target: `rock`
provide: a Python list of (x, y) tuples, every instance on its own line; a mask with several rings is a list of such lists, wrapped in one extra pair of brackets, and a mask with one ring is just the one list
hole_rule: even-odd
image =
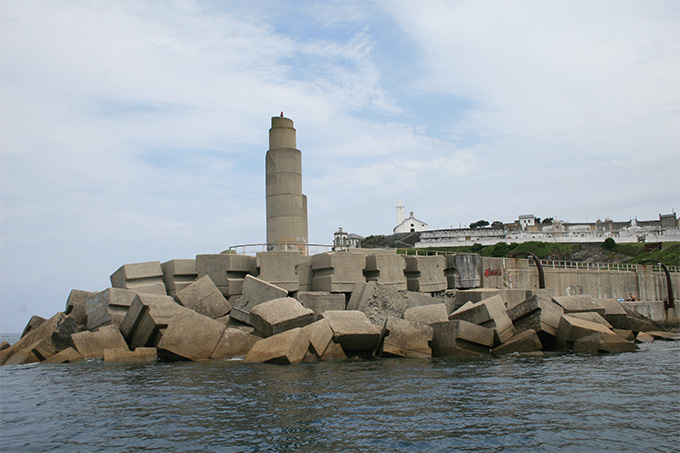
[(638, 332), (638, 333), (635, 338), (635, 342), (638, 343), (651, 343), (654, 341), (654, 337), (644, 332)]
[(192, 311), (187, 310), (174, 316), (167, 322), (167, 326), (156, 346), (159, 357), (166, 360), (189, 360), (193, 361), (210, 359), (223, 335), (226, 328), (224, 324), (211, 318)]
[(506, 342), (492, 350), (495, 355), (503, 355), (513, 353), (528, 353), (542, 350), (542, 344), (536, 332), (532, 328), (521, 332), (514, 336)]
[(20, 338), (22, 338), (27, 335), (30, 331), (38, 327), (48, 320), (45, 319), (45, 318), (35, 315), (30, 318), (30, 319), (23, 331)]
[(73, 319), (79, 327), (85, 328), (87, 321), (86, 301), (97, 293), (94, 292), (72, 289), (67, 300), (64, 313)]
[(262, 303), (252, 308), (250, 315), (250, 320), (255, 328), (255, 333), (263, 337), (267, 337), (295, 328), (305, 326), (315, 321), (315, 315), (313, 311), (304, 307), (297, 300), (288, 297), (284, 297)]
[(449, 356), (473, 356), (490, 354), (494, 341), (494, 333), (493, 329), (481, 326), (462, 320), (450, 321), (432, 324), (433, 332), (433, 338), (431, 343), (432, 355), (436, 357)]
[(197, 280), (196, 259), (176, 259), (162, 263), (161, 267), (163, 275), (163, 281), (165, 285), (167, 294), (172, 297), (192, 283)]
[(552, 300), (563, 308), (566, 314), (581, 312), (596, 312), (603, 316), (605, 313), (605, 308), (601, 305), (590, 295), (578, 295), (576, 296), (561, 296), (553, 297)]
[(234, 305), (230, 314), (231, 318), (247, 324), (252, 325), (250, 317), (251, 310), (258, 305), (271, 300), (287, 297), (288, 293), (285, 289), (278, 287), (258, 278), (248, 275), (243, 280), (242, 289), (243, 293), (240, 299)]
[(407, 280), (404, 271), (406, 267), (406, 263), (403, 255), (395, 255), (380, 254), (378, 255), (366, 255), (366, 266), (364, 272), (366, 281), (375, 281), (384, 287), (397, 291), (403, 291), (407, 290)]
[(121, 332), (131, 348), (148, 347), (156, 346), (157, 341), (161, 338), (156, 338), (161, 330), (166, 328), (168, 323), (172, 317), (184, 312), (191, 312), (191, 310), (181, 306), (171, 296), (162, 296), (150, 294), (138, 294), (133, 301), (128, 312), (122, 322), (120, 328)]
[(83, 360), (84, 358), (77, 350), (72, 347), (69, 347), (48, 358), (44, 360), (44, 363), (72, 363)]
[[(0, 364), (9, 364), (28, 363), (27, 361), (34, 361), (43, 360), (69, 347), (73, 347), (73, 343), (70, 335), (80, 330), (74, 321), (63, 313), (59, 312), (48, 320), (37, 327), (32, 329), (22, 338), (6, 349), (0, 352)], [(21, 351), (22, 357), (18, 357), (11, 361), (8, 360)], [(42, 358), (35, 355), (34, 350), (41, 351)]]
[(227, 360), (236, 357), (241, 357), (246, 356), (255, 343), (261, 339), (252, 334), (237, 328), (228, 327), (224, 331), (211, 357), (212, 360)]
[(580, 338), (599, 332), (607, 334), (614, 334), (611, 330), (601, 324), (588, 321), (573, 317), (565, 314), (561, 317), (556, 336), (556, 347), (561, 350), (572, 350), (574, 342)]
[(405, 256), (406, 267), (404, 272), (407, 278), (407, 286), (409, 291), (417, 292), (430, 293), (443, 291), (447, 289), (447, 282), (445, 273), (446, 263), (444, 256)]
[(385, 322), (381, 336), (380, 345), (377, 349), (375, 355), (379, 357), (397, 357), (428, 358), (432, 356), (432, 351), (429, 344), (433, 336), (433, 329), (428, 325), (418, 324), (405, 320), (397, 318), (388, 318)]
[(381, 334), (381, 329), (372, 323), (363, 312), (355, 310), (335, 311), (333, 310), (322, 313), (323, 318), (327, 319), (333, 332), (333, 340), (340, 345), (347, 355), (365, 355), (370, 356), (376, 348)]
[(638, 350), (638, 346), (631, 342), (625, 340), (613, 333), (601, 332), (596, 332), (580, 338), (574, 341), (573, 350), (576, 353), (584, 353), (597, 354), (601, 352), (611, 353), (630, 352)]
[(175, 298), (179, 304), (196, 312), (214, 319), (224, 316), (230, 312), (232, 307), (217, 287), (212, 281), (209, 276), (205, 276), (187, 285), (188, 286), (176, 293)]
[(405, 312), (408, 307), (408, 300), (403, 294), (390, 288), (386, 288), (376, 282), (361, 282), (357, 284), (348, 304), (348, 310), (356, 310), (364, 312), (370, 321), (378, 326), (383, 326), (386, 319), (390, 317), (403, 318)]
[(117, 325), (102, 326), (98, 331), (93, 332), (87, 331), (76, 333), (71, 336), (76, 350), (85, 358), (102, 358), (104, 350), (109, 348), (116, 349), (128, 349), (128, 346), (123, 337)]
[(492, 328), (494, 332), (495, 341), (495, 345), (500, 345), (515, 335), (515, 330), (512, 322), (507, 313), (505, 305), (502, 298), (498, 295), (473, 304), (469, 306), (464, 306), (452, 313), (449, 317), (450, 320), (462, 320), (485, 327)]
[(301, 328), (295, 328), (258, 341), (250, 350), (243, 361), (250, 363), (256, 363), (293, 364), (301, 363), (308, 351), (309, 340)]
[(93, 330), (101, 326), (112, 324), (120, 326), (135, 297), (138, 293), (131, 290), (116, 288), (109, 288), (101, 292), (96, 293), (85, 301), (87, 320), (86, 326), (88, 330)]
[(427, 325), (439, 322), (448, 322), (448, 316), (445, 304), (439, 302), (438, 304), (419, 306), (408, 308), (404, 314), (404, 319), (414, 323)]
[(303, 306), (312, 310), (317, 315), (329, 310), (344, 310), (346, 302), (344, 293), (332, 293), (320, 291), (299, 291), (296, 297)]
[(103, 352), (103, 361), (109, 363), (141, 363), (156, 362), (158, 358), (156, 348), (152, 347), (140, 347), (132, 351), (125, 349), (105, 349)]
[(138, 293), (145, 293), (162, 295), (166, 295), (166, 289), (163, 280), (163, 273), (160, 262), (155, 261), (151, 262), (147, 262), (126, 264), (122, 266), (109, 277), (113, 288), (127, 289), (132, 290)]

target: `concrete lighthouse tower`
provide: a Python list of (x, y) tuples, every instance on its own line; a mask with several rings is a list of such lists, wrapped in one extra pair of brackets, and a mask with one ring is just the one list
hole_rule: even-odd
[(281, 117), (273, 117), (271, 128), (269, 132), (269, 149), (266, 155), (266, 198), (267, 238), (268, 250), (297, 250), (305, 253), (308, 239), (307, 206), (306, 196), (302, 194), (302, 176), (301, 153), (296, 147), (296, 132), (291, 119), (283, 117), (283, 112)]

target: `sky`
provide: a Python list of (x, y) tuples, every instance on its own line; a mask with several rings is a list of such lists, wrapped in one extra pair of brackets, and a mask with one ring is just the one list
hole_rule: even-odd
[(610, 218), (652, 220), (680, 208), (680, 2), (655, 0), (361, 1), (33, 1), (1, 0), (0, 13), (0, 333), (21, 332), (32, 315), (49, 317), (63, 310), (71, 288), (98, 292), (110, 286), (109, 276), (125, 263), (191, 258), (199, 254), (218, 253), (234, 245), (266, 242), (264, 168), (271, 118), (282, 112), (294, 121), (303, 158), (303, 191), (308, 197), (309, 243), (330, 244), (338, 227), (359, 235), (392, 234), (398, 199), (431, 229), (465, 226), (479, 220), (511, 222), (524, 213), (576, 222)]

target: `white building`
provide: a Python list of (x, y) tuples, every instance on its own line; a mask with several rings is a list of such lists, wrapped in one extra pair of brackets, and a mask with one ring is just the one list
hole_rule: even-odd
[(334, 232), (333, 250), (336, 251), (345, 250), (349, 248), (361, 248), (361, 242), (364, 238), (363, 237), (353, 233), (348, 233), (343, 230), (342, 226), (340, 226), (338, 231)]
[(411, 212), (408, 218), (404, 218), (404, 206), (400, 198), (396, 210), (397, 220), (397, 224), (393, 230), (393, 233), (398, 233), (421, 232), (427, 230), (427, 224), (417, 219), (413, 216), (413, 212)]

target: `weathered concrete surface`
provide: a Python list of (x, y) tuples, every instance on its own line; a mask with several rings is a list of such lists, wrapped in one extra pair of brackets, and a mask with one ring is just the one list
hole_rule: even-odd
[(298, 276), (296, 270), (300, 255), (297, 251), (273, 251), (271, 252), (261, 252), (256, 254), (256, 265), (259, 270), (258, 278), (284, 289), (289, 292), (300, 291), (300, 281)]
[(442, 298), (437, 298), (433, 297), (430, 293), (423, 293), (417, 292), (408, 291), (401, 293), (407, 298), (408, 304), (408, 308), (424, 306), (429, 305), (439, 304), (443, 302)]
[(227, 360), (236, 357), (241, 357), (245, 356), (260, 338), (250, 333), (240, 329), (231, 327), (227, 327), (224, 331), (211, 357), (212, 360)]
[(110, 363), (143, 363), (156, 362), (158, 359), (156, 347), (140, 347), (132, 351), (125, 349), (114, 349), (108, 348), (103, 351), (103, 361)]
[(406, 265), (403, 255), (367, 255), (364, 273), (366, 281), (374, 281), (385, 287), (398, 291), (403, 291), (407, 290), (407, 280), (404, 273)]
[(553, 297), (553, 301), (564, 308), (565, 314), (581, 312), (596, 312), (603, 316), (605, 313), (605, 308), (596, 301), (592, 296), (586, 295), (581, 295), (577, 296), (563, 296)]
[(408, 308), (404, 313), (404, 319), (414, 323), (427, 325), (439, 322), (448, 322), (448, 316), (446, 308), (444, 303), (439, 303), (437, 304), (420, 306)]
[(43, 324), (43, 323), (47, 321), (45, 318), (35, 315), (30, 318), (30, 319), (23, 331), (20, 338), (22, 338), (28, 334), (29, 332)]
[[(35, 355), (32, 351), (38, 348), (44, 351), (50, 356), (55, 354), (69, 347), (73, 347), (73, 343), (71, 338), (71, 334), (81, 331), (74, 321), (63, 313), (59, 312), (45, 322), (30, 331), (27, 335), (20, 339), (8, 348), (0, 351), (0, 364), (8, 364), (29, 363), (22, 360), (18, 357), (10, 362), (12, 356), (21, 352), (24, 360), (31, 360)], [(41, 357), (36, 357), (35, 361), (47, 359), (45, 355)]]
[(376, 351), (376, 356), (395, 357), (428, 358), (432, 356), (432, 351), (429, 344), (433, 336), (433, 329), (428, 325), (418, 324), (402, 319), (390, 317), (385, 322), (381, 335), (380, 345)]
[(604, 317), (609, 324), (616, 328), (626, 328), (628, 316), (623, 306), (615, 299), (608, 298), (606, 299), (597, 299), (597, 303), (605, 308)]
[(87, 331), (76, 333), (71, 336), (75, 349), (85, 358), (101, 358), (105, 349), (117, 349), (130, 350), (117, 325), (102, 326), (96, 332)]
[(610, 329), (613, 328), (611, 324), (606, 321), (606, 319), (596, 312), (578, 312), (574, 313), (570, 313), (569, 316), (585, 320), (592, 322), (599, 323)]
[(253, 346), (245, 357), (244, 361), (248, 363), (258, 363), (262, 362), (280, 364), (294, 364), (301, 363), (308, 350), (309, 342), (307, 335), (303, 332), (302, 328), (295, 328), (260, 340)]
[(625, 340), (614, 333), (596, 332), (580, 338), (574, 341), (573, 348), (573, 352), (578, 353), (587, 353), (591, 354), (606, 353), (634, 352), (640, 348), (633, 343)]
[(628, 341), (634, 341), (635, 337), (635, 336), (631, 330), (613, 328), (613, 332), (618, 335), (622, 338)]
[(346, 310), (344, 311), (328, 311), (322, 314), (323, 318), (327, 319), (333, 332), (333, 339), (336, 343), (340, 344), (347, 355), (371, 355), (376, 348), (381, 334), (381, 329), (370, 321), (363, 312), (355, 310)]
[(35, 353), (35, 349), (30, 346), (23, 349), (19, 350), (10, 356), (6, 358), (3, 364), (7, 366), (14, 365), (27, 364), (40, 362), (42, 359)]
[(330, 310), (344, 310), (346, 302), (344, 293), (333, 293), (322, 291), (299, 291), (296, 297), (304, 307), (308, 308), (314, 311), (315, 314), (319, 315), (324, 312)]
[(321, 361), (338, 360), (344, 360), (348, 358), (344, 351), (341, 345), (335, 342), (331, 342), (326, 349), (323, 354), (320, 358)]
[(635, 332), (644, 331), (650, 331), (661, 330), (659, 324), (641, 314), (636, 312), (631, 309), (626, 305), (622, 305), (628, 316), (625, 326), (621, 328), (629, 329)]
[(166, 328), (171, 318), (183, 312), (190, 312), (192, 311), (178, 304), (172, 297), (147, 294), (138, 294), (133, 301), (120, 327), (121, 332), (131, 348), (148, 347), (156, 346), (159, 331)]
[(209, 276), (225, 297), (242, 294), (242, 287), (246, 275), (253, 274), (256, 269), (256, 258), (251, 256), (223, 253), (219, 254), (196, 255), (196, 262), (197, 278), (201, 278), (207, 275)]
[(214, 319), (224, 316), (230, 312), (232, 307), (217, 287), (212, 281), (209, 276), (205, 276), (187, 285), (187, 286), (175, 294), (175, 300), (185, 307), (193, 310), (199, 313)]
[(432, 355), (436, 357), (455, 356), (474, 356), (490, 354), (494, 341), (494, 330), (461, 320), (455, 320), (439, 323), (430, 324), (433, 329), (433, 338), (431, 342)]
[(126, 264), (122, 266), (109, 277), (113, 288), (129, 289), (139, 293), (148, 293), (153, 294), (166, 295), (166, 289), (163, 280), (163, 273), (160, 262), (156, 261), (148, 262)]
[(501, 296), (497, 295), (473, 304), (469, 306), (464, 306), (449, 315), (449, 320), (463, 320), (486, 327), (492, 328), (494, 332), (495, 345), (499, 345), (505, 342), (515, 335), (515, 329), (506, 309), (504, 302)]
[(366, 281), (363, 272), (366, 261), (366, 256), (361, 254), (347, 253), (326, 252), (312, 256), (312, 270), (313, 274), (312, 283), (312, 289), (315, 291), (325, 291), (335, 293), (345, 292), (346, 293), (352, 292), (356, 283)]
[(654, 337), (644, 332), (638, 332), (638, 333), (635, 338), (635, 342), (638, 343), (651, 343), (654, 341)]
[(287, 297), (288, 293), (285, 289), (276, 286), (258, 278), (249, 275), (245, 277), (242, 287), (243, 294), (234, 305), (230, 313), (230, 317), (241, 322), (252, 325), (250, 317), (251, 310), (258, 305), (271, 300)]
[(69, 347), (44, 360), (44, 363), (72, 363), (83, 360), (84, 358), (77, 350), (72, 347)]
[(541, 342), (536, 332), (532, 329), (528, 329), (519, 333), (501, 345), (494, 348), (492, 351), (495, 355), (503, 355), (513, 353), (523, 353), (541, 351), (543, 347)]
[(226, 328), (224, 324), (209, 317), (192, 311), (187, 310), (174, 316), (167, 322), (167, 326), (156, 346), (160, 357), (167, 360), (189, 360), (193, 361), (210, 359), (223, 335)]
[(309, 349), (318, 359), (322, 358), (328, 347), (333, 341), (334, 334), (327, 319), (322, 319), (304, 327), (303, 330), (309, 341)]
[(517, 333), (530, 329), (535, 331), (545, 349), (552, 349), (554, 345), (560, 318), (564, 313), (564, 309), (550, 299), (542, 295), (532, 295), (532, 296), (508, 310), (508, 314), (512, 321)]
[(408, 300), (403, 293), (383, 286), (376, 282), (360, 282), (355, 286), (355, 290), (350, 298), (347, 309), (350, 310), (358, 310), (364, 312), (370, 321), (381, 328), (388, 317), (404, 318), (404, 312), (408, 307)]
[[(88, 330), (93, 330), (101, 326), (112, 324), (120, 326), (135, 297), (138, 293), (131, 290), (116, 288), (109, 288), (92, 296), (85, 302), (87, 318), (86, 326)], [(160, 297), (168, 297), (164, 295)]]
[(299, 256), (295, 269), (296, 274), (299, 280), (299, 291), (312, 291), (312, 281), (313, 277), (312, 262), (312, 256)]
[(194, 259), (176, 259), (162, 263), (161, 266), (163, 274), (163, 280), (166, 288), (167, 294), (173, 297), (180, 291), (185, 288), (197, 279), (196, 260)]
[(406, 265), (405, 272), (407, 279), (407, 286), (409, 291), (430, 293), (443, 291), (447, 289), (447, 283), (446, 276), (444, 272), (446, 265), (445, 256), (405, 256)]
[(254, 307), (250, 313), (250, 320), (255, 329), (255, 333), (265, 338), (295, 328), (305, 326), (315, 321), (315, 313), (310, 309), (306, 308), (298, 301), (292, 298), (285, 297), (265, 302)]
[(609, 329), (601, 324), (579, 319), (565, 314), (561, 317), (558, 328), (556, 338), (556, 347), (561, 350), (573, 350), (573, 343), (580, 338), (599, 332), (616, 335)]
[(10, 346), (10, 345), (7, 341), (4, 341), (0, 342), (0, 351), (2, 351), (9, 348)]
[(456, 254), (454, 255), (446, 255), (446, 264), (445, 273), (447, 281), (447, 288), (452, 289), (467, 289), (481, 287), (480, 270), (481, 272), (481, 257), (476, 254)]
[(79, 327), (85, 327), (87, 323), (87, 318), (86, 301), (97, 293), (94, 292), (73, 289), (68, 296), (64, 313), (73, 319)]
[(648, 331), (647, 334), (651, 336), (656, 340), (669, 341), (680, 341), (680, 332), (653, 331)]
[(453, 299), (453, 309), (456, 310), (468, 302), (476, 303), (481, 301), (501, 294), (501, 290), (494, 288), (479, 288), (475, 289), (459, 290), (455, 292)]

